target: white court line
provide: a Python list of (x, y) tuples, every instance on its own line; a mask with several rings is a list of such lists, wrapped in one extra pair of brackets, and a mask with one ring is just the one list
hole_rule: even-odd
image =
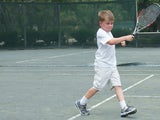
[[(83, 74), (77, 73), (79, 74), (75, 74), (71, 73), (73, 74), (67, 73), (59, 73), (57, 74), (49, 74), (52, 76), (78, 76), (76, 75), (81, 76), (93, 76), (93, 74)], [(129, 76), (138, 76), (151, 75), (149, 74), (121, 74), (122, 77), (122, 75)], [(156, 75), (160, 75), (158, 74), (153, 74)]]
[(160, 98), (160, 96), (149, 96), (137, 95), (125, 95), (125, 97), (132, 98)]
[(129, 70), (128, 69), (126, 70), (121, 69), (118, 71), (128, 71), (126, 72), (132, 71), (130, 72), (134, 71), (138, 71), (136, 72), (143, 71), (160, 71), (160, 69), (148, 70), (147, 69), (143, 70), (142, 69), (136, 70), (137, 69)]
[(153, 74), (145, 78), (134, 84), (127, 88), (122, 91), (125, 92), (130, 89), (136, 86), (149, 79), (154, 76)]
[[(125, 92), (134, 87), (149, 79), (153, 77), (155, 75), (151, 74), (153, 75), (150, 75), (143, 79), (138, 82), (137, 82), (134, 84), (123, 90), (123, 92)], [(88, 110), (90, 110), (94, 109), (108, 101), (114, 98), (115, 97), (117, 96), (115, 94), (113, 95), (99, 103), (93, 106)], [(72, 118), (66, 119), (69, 120), (73, 120), (81, 116), (82, 115), (78, 114), (77, 115), (70, 117)]]
[(75, 55), (89, 53), (94, 51), (85, 51), (83, 52), (77, 52), (66, 54), (54, 56), (46, 57), (42, 58), (44, 57), (40, 58), (31, 59), (20, 61), (15, 62), (17, 63), (22, 63), (29, 62), (42, 60), (47, 59), (51, 59), (63, 57)]

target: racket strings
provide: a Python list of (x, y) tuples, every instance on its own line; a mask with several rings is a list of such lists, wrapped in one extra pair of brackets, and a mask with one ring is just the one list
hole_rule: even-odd
[(143, 11), (141, 14), (141, 16), (139, 18), (139, 29), (144, 28), (142, 27), (148, 26), (154, 22), (159, 15), (160, 13), (160, 7), (156, 4), (154, 4), (150, 6), (144, 10)]

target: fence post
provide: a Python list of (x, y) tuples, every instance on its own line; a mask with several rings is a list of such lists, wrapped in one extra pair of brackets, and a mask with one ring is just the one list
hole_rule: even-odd
[(27, 26), (26, 21), (26, 7), (24, 3), (23, 5), (23, 21), (24, 27), (23, 27), (24, 41), (24, 48), (28, 47), (27, 46), (27, 35), (26, 24)]
[(57, 13), (58, 17), (58, 27), (59, 25), (58, 29), (59, 27), (58, 34), (58, 47), (61, 47), (61, 28), (60, 15), (60, 5), (58, 5), (58, 15)]
[(60, 15), (60, 4), (56, 4), (55, 7), (55, 15), (57, 19), (56, 22), (56, 27), (58, 30), (58, 47), (61, 47), (61, 28)]

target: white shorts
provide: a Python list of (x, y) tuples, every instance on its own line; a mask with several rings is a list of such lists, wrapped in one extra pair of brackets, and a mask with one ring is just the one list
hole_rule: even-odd
[(118, 71), (117, 68), (117, 67), (112, 68), (96, 67), (95, 68), (95, 74), (94, 78), (93, 87), (94, 88), (97, 90), (101, 90), (107, 85), (105, 84), (111, 83), (112, 85), (112, 87), (117, 86), (121, 86), (120, 76)]

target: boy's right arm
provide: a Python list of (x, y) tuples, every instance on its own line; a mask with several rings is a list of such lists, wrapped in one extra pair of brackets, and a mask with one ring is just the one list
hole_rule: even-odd
[(134, 37), (133, 35), (128, 35), (120, 37), (116, 38), (113, 38), (107, 42), (107, 44), (112, 45), (118, 44), (124, 41), (132, 41)]

